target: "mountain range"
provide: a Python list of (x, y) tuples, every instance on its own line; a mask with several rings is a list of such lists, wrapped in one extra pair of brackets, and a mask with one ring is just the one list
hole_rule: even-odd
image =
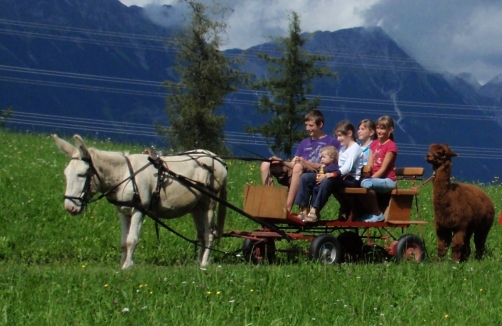
[[(117, 0), (53, 0), (49, 1), (3, 0), (0, 4), (0, 109), (13, 108), (13, 114), (8, 123), (9, 128), (21, 131), (40, 131), (70, 135), (74, 133), (111, 138), (115, 140), (162, 146), (162, 141), (155, 135), (153, 123), (168, 124), (164, 111), (167, 94), (162, 85), (163, 80), (177, 80), (173, 70), (176, 50), (169, 45), (176, 30), (159, 26), (149, 19), (144, 8), (124, 5)], [(348, 119), (356, 125), (364, 118), (375, 119), (383, 115), (391, 115), (396, 121), (395, 139), (399, 149), (398, 166), (424, 166), (431, 172), (424, 159), (430, 143), (448, 143), (460, 156), (454, 159), (453, 174), (455, 178), (468, 181), (492, 182), (499, 175), (502, 141), (496, 136), (502, 129), (501, 101), (502, 95), (502, 75), (482, 86), (469, 72), (458, 75), (428, 71), (404, 51), (380, 27), (359, 27), (332, 32), (320, 31), (304, 35), (308, 38), (305, 48), (310, 52), (328, 55), (327, 65), (340, 74), (336, 80), (325, 78), (314, 81), (313, 96), (321, 95), (321, 107), (326, 119), (326, 132), (331, 134), (333, 126), (342, 119)], [(268, 157), (271, 153), (262, 137), (245, 133), (243, 127), (263, 122), (267, 118), (256, 114), (255, 107), (259, 93), (243, 88), (228, 96), (220, 112), (227, 117), (226, 132), (227, 143), (235, 155), (248, 156), (252, 153)], [(265, 43), (246, 49), (233, 49), (224, 51), (227, 56), (241, 58), (241, 69), (259, 78), (267, 78), (266, 64), (257, 57), (257, 53), (277, 53), (273, 43)], [(165, 6), (161, 12), (169, 21), (169, 7)]]

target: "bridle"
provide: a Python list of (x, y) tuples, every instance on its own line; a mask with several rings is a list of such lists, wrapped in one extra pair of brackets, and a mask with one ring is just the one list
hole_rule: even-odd
[(86, 199), (90, 190), (91, 180), (93, 176), (97, 176), (97, 177), (100, 182), (101, 180), (94, 167), (90, 158), (82, 158), (72, 157), (72, 160), (80, 160), (88, 163), (89, 167), (85, 174), (85, 179), (86, 177), (85, 183), (81, 192), (80, 196), (67, 196), (66, 193), (63, 197), (66, 201), (66, 199), (70, 200), (73, 204), (82, 206), (83, 210), (91, 201), (90, 199)]

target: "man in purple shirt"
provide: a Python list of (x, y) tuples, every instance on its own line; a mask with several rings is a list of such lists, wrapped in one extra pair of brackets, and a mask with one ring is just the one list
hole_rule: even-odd
[(308, 132), (310, 137), (305, 139), (300, 142), (296, 151), (295, 155), (291, 161), (285, 161), (275, 156), (271, 157), (272, 162), (262, 162), (261, 167), (262, 184), (267, 185), (273, 185), (273, 180), (272, 176), (276, 177), (277, 181), (282, 185), (289, 187), (289, 190), (286, 205), (286, 209), (291, 212), (300, 183), (300, 179), (302, 174), (307, 171), (313, 171), (319, 169), (322, 164), (320, 163), (321, 157), (321, 149), (326, 146), (331, 145), (339, 149), (340, 145), (336, 138), (326, 135), (322, 130), (324, 123), (324, 117), (321, 111), (317, 110), (312, 110), (306, 114), (304, 119), (306, 131)]

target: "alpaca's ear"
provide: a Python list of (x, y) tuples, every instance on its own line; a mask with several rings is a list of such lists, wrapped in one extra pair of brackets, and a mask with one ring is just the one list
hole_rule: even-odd
[(447, 144), (445, 145), (446, 155), (451, 158), (452, 157), (457, 157), (458, 155), (454, 152), (452, 151), (450, 147)]

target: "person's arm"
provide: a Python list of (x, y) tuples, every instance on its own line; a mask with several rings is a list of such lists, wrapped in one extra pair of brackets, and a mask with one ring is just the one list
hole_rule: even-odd
[(294, 163), (289, 161), (285, 161), (282, 159), (276, 156), (273, 156), (268, 159), (271, 160), (271, 164), (278, 164), (286, 166), (292, 169), (294, 165)]
[(350, 173), (351, 172), (354, 165), (358, 159), (362, 152), (361, 148), (355, 144), (354, 144), (345, 152), (349, 155), (348, 156), (346, 160), (342, 166), (339, 169), (342, 176)]
[(374, 178), (382, 178), (386, 173), (392, 161), (395, 160), (396, 156), (397, 156), (395, 152), (387, 152), (381, 166), (379, 170), (374, 173), (371, 177)]
[(295, 157), (293, 161), (297, 163), (299, 163), (311, 169), (318, 170), (322, 165), (321, 163), (317, 163), (311, 162), (302, 157)]

